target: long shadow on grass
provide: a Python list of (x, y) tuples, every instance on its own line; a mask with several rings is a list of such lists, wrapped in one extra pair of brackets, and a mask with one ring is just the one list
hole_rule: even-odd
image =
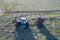
[(16, 40), (35, 40), (31, 30), (30, 29), (30, 28), (22, 30), (21, 31), (20, 27), (16, 27), (15, 32), (15, 34)]
[(37, 25), (37, 26), (40, 31), (40, 33), (46, 36), (46, 40), (57, 40), (57, 38), (52, 35), (45, 26), (44, 24), (40, 24), (42, 25)]

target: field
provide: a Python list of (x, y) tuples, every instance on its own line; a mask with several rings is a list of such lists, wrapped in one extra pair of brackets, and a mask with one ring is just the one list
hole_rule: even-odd
[[(12, 24), (13, 17), (20, 16), (22, 13), (4, 14), (4, 15), (0, 16), (0, 40), (18, 40), (19, 39), (19, 40), (49, 40), (50, 39), (50, 40), (53, 40), (53, 38), (60, 40), (60, 12), (56, 12), (56, 13), (35, 13), (35, 14), (34, 13), (26, 13), (27, 14), (31, 17), (35, 16), (35, 15), (43, 15), (46, 19), (45, 19), (44, 26), (41, 28), (36, 26), (30, 26), (28, 29), (21, 30), (20, 28), (15, 28), (15, 26)], [(1, 20), (5, 21), (4, 20), (8, 20), (8, 17), (9, 19), (12, 18), (12, 20), (10, 20), (6, 22), (3, 22)], [(49, 17), (52, 17), (52, 18), (54, 17), (55, 19), (53, 19), (51, 20), (51, 19), (49, 19)], [(18, 37), (18, 36), (20, 36)], [(25, 14), (25, 13), (24, 13)]]

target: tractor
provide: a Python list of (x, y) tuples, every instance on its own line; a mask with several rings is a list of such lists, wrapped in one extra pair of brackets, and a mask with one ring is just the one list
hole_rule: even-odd
[(17, 19), (13, 20), (15, 21), (15, 25), (16, 27), (20, 27), (21, 29), (25, 29), (29, 27), (29, 25), (28, 21), (26, 17), (20, 17), (19, 20), (15, 20)]

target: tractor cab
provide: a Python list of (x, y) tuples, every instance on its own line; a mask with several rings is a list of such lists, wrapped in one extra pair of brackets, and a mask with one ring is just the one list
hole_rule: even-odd
[(21, 27), (19, 28), (24, 29), (28, 28), (29, 24), (27, 18), (25, 17), (20, 17), (19, 20), (16, 21), (15, 24), (16, 27)]
[(21, 28), (24, 29), (28, 28), (29, 25), (28, 22), (27, 18), (23, 17), (20, 18)]

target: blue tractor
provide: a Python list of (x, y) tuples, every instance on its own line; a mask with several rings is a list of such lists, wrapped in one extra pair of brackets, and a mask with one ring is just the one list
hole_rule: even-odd
[(29, 27), (29, 24), (27, 18), (23, 17), (20, 18), (20, 19), (15, 22), (15, 26), (18, 27), (22, 28), (20, 29), (25, 29)]

